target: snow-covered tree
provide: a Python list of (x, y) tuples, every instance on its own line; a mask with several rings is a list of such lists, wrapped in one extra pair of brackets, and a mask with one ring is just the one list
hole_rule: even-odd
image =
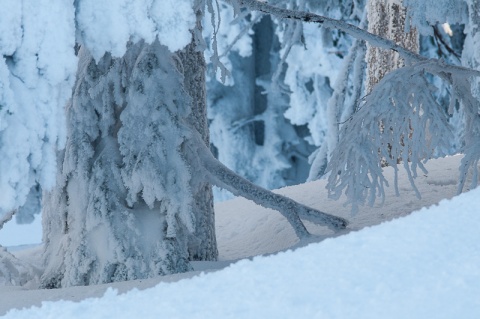
[[(1, 2), (3, 15), (0, 21), (0, 163), (1, 170), (0, 179), (0, 216), (6, 214), (24, 204), (31, 189), (35, 190), (38, 183), (48, 188), (54, 185), (53, 173), (56, 166), (54, 149), (64, 143), (64, 124), (62, 107), (68, 99), (74, 79), (75, 66), (74, 43), (74, 8), (60, 1), (40, 1), (35, 4), (6, 0)], [(37, 8), (49, 7), (49, 10)]]
[[(140, 278), (189, 270), (191, 259), (215, 259), (217, 255), (214, 230), (211, 183), (271, 208), (277, 209), (289, 220), (298, 236), (305, 239), (309, 234), (300, 218), (338, 229), (346, 227), (346, 221), (312, 209), (258, 187), (232, 172), (214, 158), (208, 146), (205, 94), (205, 67), (200, 23), (206, 3), (202, 1), (157, 1), (151, 3), (96, 1), (83, 0), (69, 4), (70, 12), (75, 11), (75, 18), (68, 22), (77, 27), (78, 56), (79, 60), (73, 96), (67, 106), (67, 123), (66, 146), (58, 152), (58, 168), (55, 188), (48, 190), (49, 185), (37, 178), (35, 168), (30, 164), (32, 183), (38, 182), (47, 192), (44, 198), (45, 271), (41, 277), (42, 287), (81, 285)], [(68, 55), (75, 60), (73, 43), (68, 42)], [(14, 209), (24, 203), (12, 201), (9, 208)], [(20, 7), (21, 15), (32, 14)], [(18, 76), (13, 70), (9, 72), (12, 77)], [(18, 97), (14, 89), (9, 94)], [(17, 58), (14, 52), (12, 67)], [(68, 80), (75, 75), (70, 71)], [(33, 155), (25, 155), (29, 161)]]
[[(469, 167), (474, 171), (473, 186), (477, 182), (476, 166), (480, 154), (478, 146), (478, 100), (472, 94), (472, 80), (477, 79), (480, 73), (468, 68), (448, 64), (441, 60), (429, 59), (405, 48), (400, 44), (369, 32), (350, 24), (313, 13), (274, 6), (264, 2), (252, 0), (239, 0), (238, 2), (247, 8), (271, 14), (281, 18), (296, 19), (301, 21), (319, 24), (326, 28), (343, 31), (359, 40), (368, 42), (371, 46), (398, 52), (400, 57), (405, 61), (406, 66), (392, 71), (372, 88), (372, 92), (359, 102), (358, 109), (342, 126), (338, 136), (330, 136), (334, 140), (339, 139), (334, 148), (328, 163), (329, 185), (332, 197), (337, 198), (344, 192), (355, 210), (359, 202), (373, 204), (376, 198), (384, 199), (384, 188), (388, 183), (383, 176), (380, 158), (386, 158), (389, 165), (398, 170), (397, 159), (403, 156), (409, 158), (401, 163), (409, 175), (413, 187), (418, 168), (424, 170), (422, 162), (434, 156), (445, 154), (453, 137), (448, 114), (433, 95), (435, 90), (428, 78), (434, 75), (449, 84), (452, 93), (450, 107), (450, 112), (458, 101), (465, 115), (464, 151), (466, 155), (461, 170), (460, 189), (462, 189)], [(421, 32), (432, 32), (431, 25), (448, 20), (454, 23), (466, 21), (467, 4), (471, 14), (475, 1), (456, 2), (444, 1), (434, 3), (413, 0), (402, 2), (407, 10), (406, 17), (408, 26), (413, 26)], [(473, 46), (468, 46), (468, 52), (477, 52)], [(392, 129), (383, 130), (381, 124)], [(475, 26), (475, 21), (471, 19), (469, 23)]]
[[(26, 2), (6, 1), (14, 14), (12, 24), (0, 22), (2, 59), (0, 73), (0, 149), (3, 155), (0, 178), (2, 193), (0, 224), (11, 218), (15, 209), (24, 204), (32, 187), (38, 185), (49, 192), (44, 198), (45, 270), (41, 279), (45, 288), (140, 278), (188, 270), (190, 259), (212, 259), (216, 258), (211, 189), (213, 184), (277, 210), (289, 221), (299, 238), (310, 236), (302, 221), (307, 220), (337, 230), (346, 226), (346, 221), (307, 207), (255, 185), (233, 172), (214, 158), (210, 150), (206, 116), (204, 47), (200, 23), (204, 10), (214, 13), (215, 2), (198, 0), (116, 1), (79, 0), (68, 2), (54, 1), (53, 5), (58, 18), (53, 26), (48, 12)], [(271, 2), (248, 0), (230, 0), (236, 14), (243, 18), (252, 10), (270, 14), (274, 20), (296, 20), (269, 38), (278, 37), (282, 48), (279, 72), (266, 72), (290, 85), (294, 98), (311, 96), (327, 86), (326, 76), (289, 69), (300, 54), (289, 65), (288, 56), (300, 42), (312, 47), (314, 36), (309, 37), (299, 22), (308, 22), (340, 33), (354, 37), (351, 50), (345, 56), (342, 74), (335, 82), (328, 100), (327, 149), (317, 151), (313, 179), (324, 172), (324, 159), (328, 159), (329, 188), (335, 198), (344, 191), (354, 206), (364, 202), (373, 203), (377, 197), (383, 198), (386, 184), (379, 158), (386, 158), (395, 171), (403, 164), (413, 184), (417, 168), (423, 169), (423, 160), (446, 153), (452, 132), (448, 115), (435, 96), (430, 76), (437, 76), (451, 87), (451, 109), (459, 105), (464, 115), (464, 159), (460, 184), (462, 189), (469, 168), (476, 169), (480, 154), (478, 104), (477, 68), (476, 1), (467, 0), (453, 7), (451, 21), (469, 21), (463, 59), (468, 68), (424, 57), (390, 40), (366, 31), (358, 0), (330, 0), (321, 5), (309, 1)], [(364, 41), (375, 47), (396, 51), (406, 66), (390, 71), (377, 83), (359, 105), (354, 106), (363, 87)], [(433, 21), (442, 23), (441, 11), (452, 4), (448, 0), (427, 19), (419, 12), (424, 2), (404, 0), (407, 20), (421, 32)], [(320, 15), (320, 11), (336, 3), (351, 4), (353, 18), (359, 26)], [(247, 113), (235, 123), (240, 128), (249, 123), (271, 121), (285, 105), (269, 113)], [(227, 70), (218, 53), (218, 28), (214, 27), (212, 66)], [(268, 84), (259, 80), (258, 84), (267, 92), (267, 109), (282, 99)], [(21, 267), (11, 255), (1, 250), (1, 270)], [(23, 268), (8, 278), (9, 283), (25, 281), (25, 275), (34, 277), (32, 269)], [(66, 134), (62, 128), (62, 105), (69, 95), (75, 78), (76, 82), (67, 109)], [(266, 130), (278, 142), (281, 119)], [(79, 44), (78, 65), (75, 69), (74, 40)], [(283, 149), (273, 142), (273, 157)], [(290, 119), (300, 114), (292, 110), (287, 112)], [(393, 161), (407, 154), (409, 161)], [(380, 130), (380, 123), (392, 129)], [(51, 28), (59, 38), (50, 37)], [(305, 63), (314, 58), (305, 54)], [(38, 117), (40, 124), (30, 128)]]
[[(227, 62), (232, 68), (231, 76), (225, 84), (212, 77), (208, 84), (210, 129), (212, 136), (212, 143), (220, 161), (249, 180), (268, 189), (272, 189), (305, 181), (308, 168), (307, 158), (311, 150), (308, 144), (300, 135), (301, 128), (293, 126), (283, 115), (288, 106), (288, 95), (278, 86), (283, 79), (271, 80), (279, 69), (284, 68), (280, 64), (280, 43), (275, 31), (277, 27), (276, 23), (268, 15), (256, 20), (252, 17), (253, 23), (243, 23), (242, 28), (251, 28), (253, 35), (246, 34), (250, 41), (243, 46), (251, 47), (246, 57), (244, 52), (237, 52), (239, 48), (227, 54), (228, 58)], [(222, 28), (229, 32), (232, 28)], [(282, 79), (285, 72), (281, 72)], [(237, 32), (243, 32), (241, 28)]]
[[(140, 42), (130, 47), (122, 58), (113, 59), (108, 53), (97, 63), (85, 48), (81, 48), (78, 78), (71, 104), (67, 107), (68, 125), (67, 145), (61, 163), (56, 189), (45, 200), (45, 243), (47, 268), (42, 280), (43, 287), (78, 285), (142, 278), (151, 274), (158, 275), (188, 270), (188, 234), (195, 231), (194, 196), (204, 185), (194, 179), (182, 153), (185, 131), (182, 126), (191, 113), (189, 97), (184, 88), (181, 74), (175, 64), (175, 57), (156, 41), (150, 45)], [(211, 259), (217, 258), (214, 234), (212, 229), (207, 251), (199, 254)], [(211, 200), (198, 215), (213, 213)], [(214, 227), (210, 221), (204, 227)]]
[[(335, 67), (348, 59), (346, 70), (363, 61), (362, 49), (353, 49), (351, 54), (347, 54), (351, 41), (341, 32), (332, 33), (328, 31), (321, 32), (320, 38), (317, 26), (305, 24), (298, 21), (245, 12), (235, 19), (236, 23), (231, 25), (234, 10), (224, 2), (220, 2), (221, 23), (216, 31), (222, 61), (227, 68), (233, 70), (224, 83), (212, 76), (208, 84), (210, 126), (212, 135), (212, 143), (219, 159), (236, 172), (259, 185), (270, 188), (305, 182), (310, 169), (308, 158), (316, 147), (326, 147), (329, 127), (329, 118), (334, 112), (330, 112), (329, 101), (338, 71)], [(314, 12), (324, 14), (355, 23), (359, 23), (363, 12), (364, 1), (287, 1), (270, 1), (281, 7)], [(353, 78), (364, 70), (353, 75), (345, 71), (348, 82), (342, 81), (337, 85), (347, 85), (343, 100), (351, 106), (361, 90), (357, 85), (353, 85)], [(341, 99), (335, 99), (337, 104), (342, 104)]]
[[(0, 229), (26, 201), (34, 205), (38, 185), (47, 188), (52, 187), (55, 183), (54, 173), (56, 168), (55, 149), (63, 145), (65, 136), (63, 107), (70, 96), (70, 90), (74, 81), (76, 59), (74, 53), (75, 36), (74, 7), (63, 1), (40, 1), (34, 2), (6, 0), (1, 2), (2, 14), (0, 21), (0, 208)], [(22, 284), (36, 275), (27, 265), (23, 265), (0, 246), (0, 282), (7, 284)]]

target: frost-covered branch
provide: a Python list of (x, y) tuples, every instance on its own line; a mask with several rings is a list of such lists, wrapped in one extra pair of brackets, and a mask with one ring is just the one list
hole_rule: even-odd
[[(448, 114), (435, 98), (433, 93), (435, 89), (429, 83), (427, 73), (437, 76), (451, 85), (453, 94), (452, 103), (461, 102), (466, 121), (464, 151), (466, 155), (461, 170), (459, 190), (464, 186), (468, 170), (473, 169), (474, 176), (473, 187), (477, 179), (477, 164), (480, 152), (480, 144), (477, 139), (480, 134), (480, 119), (478, 115), (478, 94), (472, 91), (472, 76), (478, 81), (480, 73), (473, 64), (472, 68), (448, 64), (443, 59), (430, 59), (385, 38), (343, 21), (308, 12), (277, 7), (259, 0), (237, 0), (240, 6), (272, 15), (280, 19), (290, 19), (318, 24), (325, 28), (339, 30), (362, 42), (367, 42), (370, 46), (397, 52), (406, 62), (407, 67), (389, 73), (363, 101), (361, 109), (344, 124), (339, 134), (341, 147), (334, 147), (337, 143), (322, 147), (315, 155), (314, 167), (317, 171), (322, 170), (326, 161), (324, 157), (331, 156), (326, 173), (330, 174), (328, 187), (331, 197), (338, 198), (344, 191), (354, 210), (361, 204), (367, 203), (372, 205), (377, 198), (383, 200), (385, 196), (384, 189), (388, 184), (383, 175), (383, 170), (379, 162), (379, 157), (384, 159), (397, 173), (400, 164), (404, 167), (413, 188), (420, 197), (414, 183), (418, 168), (424, 170), (422, 163), (434, 156), (445, 155), (449, 146), (448, 141), (453, 138), (451, 129), (448, 122)], [(343, 103), (343, 90), (336, 90), (329, 103), (330, 121), (335, 134), (339, 115), (336, 106)], [(340, 78), (336, 80), (341, 84), (347, 78)], [(395, 186), (397, 189), (397, 176), (395, 176)]]
[(310, 236), (301, 219), (307, 220), (313, 223), (326, 226), (335, 231), (345, 228), (348, 223), (345, 219), (328, 214), (303, 205), (291, 199), (264, 189), (250, 182), (232, 171), (215, 159), (207, 147), (197, 139), (191, 138), (192, 142), (189, 146), (195, 149), (202, 167), (204, 167), (209, 178), (212, 183), (217, 186), (226, 189), (236, 195), (249, 199), (262, 206), (279, 211), (289, 222), (300, 239), (306, 238)]
[[(426, 171), (421, 162), (436, 155), (445, 155), (442, 151), (448, 148), (448, 142), (453, 137), (448, 123), (448, 115), (436, 101), (432, 95), (433, 89), (425, 77), (423, 64), (401, 68), (390, 72), (377, 84), (366, 98), (360, 109), (342, 128), (339, 144), (343, 148), (335, 150), (326, 170), (330, 174), (327, 187), (331, 197), (337, 199), (344, 191), (355, 212), (360, 204), (373, 204), (377, 197), (383, 201), (385, 196), (384, 187), (389, 185), (384, 177), (379, 157), (383, 157), (395, 172), (394, 186), (398, 195), (397, 183), (399, 164), (398, 159), (402, 159), (401, 164), (405, 169), (409, 179), (418, 196), (420, 195), (414, 184), (413, 180), (417, 174), (417, 168)], [(409, 85), (404, 84), (404, 79), (409, 79)]]
[(257, 15), (250, 21), (249, 21), (248, 25), (242, 28), (241, 30), (229, 44), (219, 56), (219, 58), (226, 57), (227, 57), (234, 47), (240, 40), (240, 39), (246, 35), (252, 30), (254, 25), (259, 22), (262, 16), (263, 15)]
[(438, 74), (438, 67), (440, 67), (443, 73), (456, 73), (465, 76), (480, 76), (480, 71), (473, 70), (468, 68), (447, 64), (440, 60), (426, 58), (401, 46), (390, 40), (371, 33), (356, 26), (337, 19), (333, 19), (312, 13), (303, 11), (285, 9), (273, 6), (267, 3), (256, 0), (235, 0), (242, 6), (254, 11), (258, 11), (272, 15), (282, 19), (291, 19), (300, 20), (304, 22), (317, 23), (328, 29), (335, 29), (340, 30), (359, 40), (367, 41), (371, 46), (396, 51), (403, 58), (407, 61), (414, 63), (429, 61), (432, 69), (428, 71), (434, 74)]

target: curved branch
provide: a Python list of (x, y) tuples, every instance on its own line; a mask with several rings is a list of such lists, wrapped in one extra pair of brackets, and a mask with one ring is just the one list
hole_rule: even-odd
[(400, 56), (406, 60), (413, 62), (432, 62), (437, 68), (433, 67), (430, 72), (436, 74), (439, 72), (438, 67), (442, 68), (442, 72), (462, 74), (464, 76), (475, 76), (480, 77), (480, 71), (473, 70), (468, 68), (447, 64), (442, 60), (426, 58), (399, 45), (392, 41), (371, 33), (356, 26), (343, 21), (330, 18), (307, 12), (281, 8), (270, 5), (265, 2), (261, 2), (257, 0), (237, 0), (240, 5), (254, 11), (258, 11), (275, 16), (282, 19), (293, 19), (305, 22), (317, 23), (328, 29), (335, 29), (340, 30), (359, 40), (367, 41), (371, 46), (391, 50), (398, 52)]
[(204, 168), (212, 184), (225, 189), (236, 195), (247, 198), (264, 207), (273, 209), (278, 211), (287, 219), (294, 229), (297, 236), (301, 239), (307, 238), (311, 236), (300, 218), (321, 225), (326, 226), (335, 231), (343, 229), (347, 226), (348, 221), (342, 218), (331, 215), (306, 206), (284, 196), (272, 192), (254, 184), (230, 170), (215, 158), (205, 144), (195, 137), (197, 134), (192, 135), (190, 146), (198, 156), (197, 160), (200, 160), (200, 166)]

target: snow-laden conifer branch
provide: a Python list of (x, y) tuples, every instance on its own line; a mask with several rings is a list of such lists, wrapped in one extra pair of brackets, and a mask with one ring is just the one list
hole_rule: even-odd
[(270, 4), (256, 0), (232, 0), (237, 2), (242, 6), (254, 11), (258, 11), (275, 16), (282, 19), (293, 19), (305, 22), (317, 23), (328, 29), (335, 29), (340, 30), (359, 40), (367, 41), (371, 46), (398, 52), (400, 56), (411, 63), (415, 63), (428, 61), (432, 62), (427, 66), (432, 68), (428, 71), (437, 75), (440, 66), (443, 73), (456, 73), (465, 76), (475, 76), (480, 77), (480, 71), (473, 70), (468, 68), (448, 64), (441, 60), (431, 59), (424, 57), (401, 46), (392, 41), (377, 35), (371, 33), (356, 26), (343, 21), (326, 17), (308, 12), (296, 10), (291, 10), (270, 5)]
[[(254, 25), (258, 23), (261, 19), (263, 15), (260, 14), (254, 17), (253, 17), (251, 21), (249, 21), (247, 25), (242, 28), (241, 30), (235, 37), (228, 45), (225, 49), (219, 56), (219, 58), (227, 57), (234, 47), (240, 40), (240, 39), (246, 35), (252, 30)], [(238, 16), (237, 18), (234, 20), (238, 20)]]
[[(355, 113), (356, 105), (360, 99), (363, 85), (363, 79), (364, 73), (362, 67), (364, 63), (366, 47), (363, 41), (356, 41), (351, 48), (337, 79), (333, 87), (333, 93), (327, 103), (327, 107), (329, 119), (329, 133), (325, 143), (314, 153), (313, 153), (309, 159), (312, 165), (309, 174), (308, 181), (320, 179), (325, 173), (326, 164), (331, 157), (336, 148), (338, 141), (339, 128)], [(349, 101), (345, 101), (351, 74), (354, 79), (352, 82), (352, 97)], [(341, 115), (340, 124), (337, 119)]]
[[(372, 206), (378, 196), (383, 202), (385, 195), (384, 187), (389, 185), (384, 177), (379, 157), (384, 158), (388, 165), (395, 170), (395, 177), (394, 186), (398, 195), (398, 170), (400, 165), (404, 167), (411, 184), (419, 198), (420, 196), (413, 179), (417, 176), (417, 168), (425, 171), (422, 161), (436, 156), (446, 155), (442, 151), (448, 149), (448, 141), (453, 138), (448, 121), (448, 115), (436, 101), (432, 95), (434, 89), (425, 78), (423, 64), (401, 68), (390, 72), (377, 84), (366, 98), (358, 112), (341, 128), (339, 144), (342, 148), (337, 148), (327, 166), (327, 173), (330, 173), (327, 187), (332, 198), (338, 199), (344, 191), (354, 211), (358, 210), (358, 205), (367, 203)], [(404, 85), (404, 79), (409, 79), (409, 85)]]
[(291, 199), (265, 189), (254, 184), (230, 170), (220, 162), (214, 158), (209, 149), (200, 140), (194, 132), (190, 146), (196, 151), (201, 165), (206, 171), (207, 176), (214, 185), (226, 189), (236, 195), (249, 199), (262, 206), (279, 211), (289, 222), (292, 226), (297, 236), (301, 239), (307, 238), (310, 236), (301, 219), (307, 220), (316, 224), (326, 226), (335, 231), (343, 229), (347, 226), (348, 221), (342, 218), (331, 215), (303, 205)]

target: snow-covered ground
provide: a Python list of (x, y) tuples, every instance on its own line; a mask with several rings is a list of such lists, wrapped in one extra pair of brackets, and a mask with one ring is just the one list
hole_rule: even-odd
[[(412, 211), (455, 195), (460, 155), (430, 162), (427, 166), (429, 173), (418, 177), (417, 184), (423, 199), (417, 199), (407, 180), (400, 177), (401, 197), (395, 197), (392, 190), (383, 206), (366, 207), (353, 217), (341, 201), (328, 200), (324, 190), (325, 180), (282, 189), (279, 192), (318, 209), (347, 218), (351, 221), (346, 235), (339, 237), (322, 227), (306, 225), (316, 236), (312, 241), (318, 242), (292, 251), (288, 249), (307, 245), (298, 242), (292, 229), (279, 213), (263, 208), (241, 198), (216, 204), (216, 224), (220, 255), (220, 262), (198, 262), (194, 264), (195, 272), (163, 277), (104, 285), (51, 290), (38, 290), (21, 287), (0, 287), (0, 315), (13, 308), (39, 306), (46, 300), (41, 307), (27, 310), (12, 310), (4, 317), (9, 318), (233, 318), (478, 318), (480, 308), (480, 188), (437, 205), (408, 215)], [(36, 264), (41, 247), (13, 251), (18, 257)], [(22, 227), (12, 225), (11, 236), (22, 237)], [(232, 264), (231, 262), (242, 258), (279, 252), (279, 254), (245, 259)], [(373, 227), (368, 227), (405, 215), (409, 216)], [(80, 302), (56, 301), (60, 299), (78, 301), (90, 297), (102, 297), (86, 299)]]

